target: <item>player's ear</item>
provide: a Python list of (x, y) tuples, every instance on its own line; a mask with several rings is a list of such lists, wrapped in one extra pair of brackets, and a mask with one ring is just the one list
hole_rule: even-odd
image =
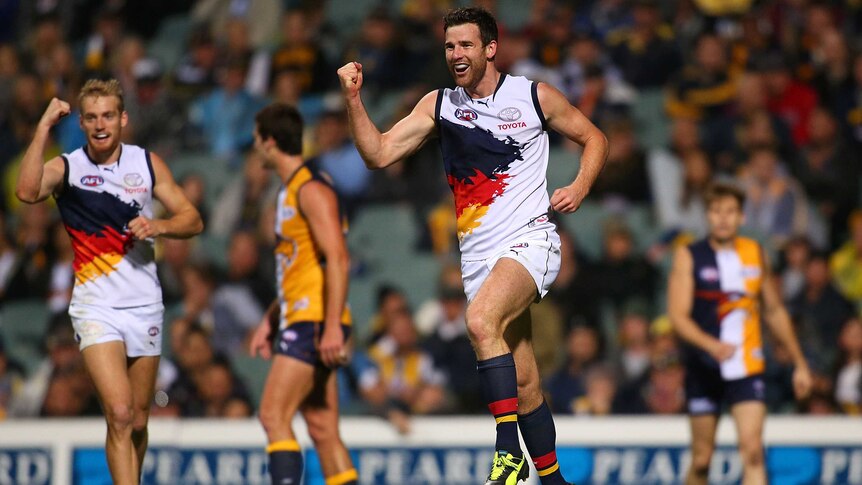
[(496, 55), (497, 45), (497, 40), (491, 40), (485, 47), (487, 61), (493, 61)]
[(124, 110), (121, 114), (121, 127), (126, 127), (128, 123), (128, 112)]

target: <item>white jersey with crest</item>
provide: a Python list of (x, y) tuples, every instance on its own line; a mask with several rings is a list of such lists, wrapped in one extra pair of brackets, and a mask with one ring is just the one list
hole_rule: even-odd
[(89, 156), (84, 147), (64, 156), (65, 167), (64, 186), (57, 198), (57, 204), (65, 227), (71, 238), (74, 255), (75, 284), (72, 299), (73, 303), (114, 307), (130, 307), (161, 303), (162, 296), (154, 259), (154, 239), (138, 240), (133, 237), (127, 226), (130, 221), (140, 215), (149, 218), (153, 215), (152, 205), (154, 178), (149, 152), (137, 146), (122, 144), (119, 160), (111, 165), (97, 165)]
[(550, 208), (546, 178), (549, 144), (544, 115), (538, 101), (537, 84), (524, 77), (510, 76), (502, 73), (495, 92), (486, 98), (474, 99), (461, 87), (439, 90), (435, 115), (447, 179), (454, 194), (460, 250), (464, 260), (487, 259), (503, 246), (531, 232), (554, 232), (556, 226), (547, 219)]

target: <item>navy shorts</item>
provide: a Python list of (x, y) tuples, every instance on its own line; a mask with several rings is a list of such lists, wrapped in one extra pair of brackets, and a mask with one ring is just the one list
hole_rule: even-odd
[(688, 415), (720, 414), (723, 403), (730, 407), (743, 401), (765, 401), (765, 385), (762, 375), (755, 375), (735, 380), (725, 381), (722, 377), (718, 368), (713, 369), (695, 365), (686, 367), (685, 388), (686, 394)]
[[(319, 353), (319, 346), (323, 331), (323, 322), (296, 322), (281, 330), (275, 345), (275, 349), (276, 353), (297, 359), (312, 365), (322, 365)], [(342, 324), (342, 329), (344, 336), (344, 340), (346, 343), (350, 336), (351, 326)]]

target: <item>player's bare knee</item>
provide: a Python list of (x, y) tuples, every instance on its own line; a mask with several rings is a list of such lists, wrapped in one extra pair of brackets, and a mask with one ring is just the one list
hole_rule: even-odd
[(271, 432), (275, 430), (278, 430), (284, 426), (285, 420), (281, 411), (270, 406), (261, 406), (258, 416), (258, 419), (266, 432)]
[(490, 319), (483, 313), (477, 311), (472, 312), (468, 309), (466, 319), (468, 332), (470, 339), (474, 346), (478, 348), (495, 339), (500, 338), (500, 334), (497, 323)]
[(707, 475), (708, 473), (714, 449), (712, 445), (695, 446), (692, 451), (691, 464), (691, 471), (697, 476), (703, 477)]
[(319, 422), (314, 423), (308, 422), (308, 432), (316, 448), (327, 447), (337, 442), (339, 438), (337, 429), (334, 423), (331, 424)]
[(106, 420), (109, 428), (112, 432), (121, 433), (131, 432), (134, 422), (136, 413), (131, 405), (125, 404), (113, 404), (105, 407), (105, 412)]
[(763, 449), (762, 441), (757, 437), (745, 440), (744, 440), (740, 446), (739, 450), (740, 456), (745, 466), (762, 466), (764, 462)]

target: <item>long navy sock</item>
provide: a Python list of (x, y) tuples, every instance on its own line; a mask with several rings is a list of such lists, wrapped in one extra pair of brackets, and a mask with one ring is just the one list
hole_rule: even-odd
[(542, 485), (568, 485), (560, 472), (555, 450), (556, 431), (551, 412), (546, 402), (543, 401), (539, 407), (525, 415), (519, 415), (518, 424), (526, 446), (538, 473)]
[(503, 355), (478, 362), (478, 369), (482, 393), (497, 424), (496, 450), (505, 450), (517, 457), (523, 456), (518, 439), (517, 394), (517, 380), (515, 364), (512, 354), (508, 353)]
[(267, 452), (269, 456), (269, 469), (272, 481), (272, 485), (299, 485), (303, 470), (303, 461), (300, 447), (295, 440), (282, 440), (270, 444), (267, 448)]

